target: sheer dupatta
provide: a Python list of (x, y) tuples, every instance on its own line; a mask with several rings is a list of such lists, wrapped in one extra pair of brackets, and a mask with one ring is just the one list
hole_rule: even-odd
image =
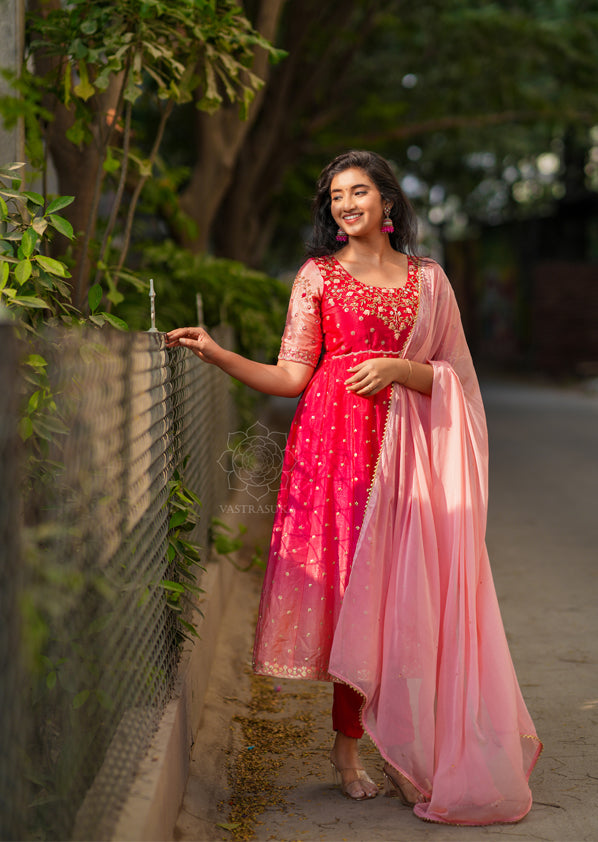
[(441, 268), (432, 263), (421, 266), (420, 301), (416, 325), (404, 353), (408, 359), (432, 363), (435, 371), (431, 398), (395, 385), (380, 455), (333, 642), (329, 672), (365, 695), (362, 722), (385, 759), (409, 778), (428, 800), (415, 806), (415, 814), (427, 820), (468, 825), (518, 821), (531, 809), (531, 795), (527, 780), (542, 748), (517, 683), (503, 628), (485, 546), (487, 499), (487, 434), (482, 400), (452, 290)]

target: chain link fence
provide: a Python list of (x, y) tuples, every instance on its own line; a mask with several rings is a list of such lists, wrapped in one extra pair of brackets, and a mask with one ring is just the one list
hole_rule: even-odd
[[(1, 839), (109, 840), (141, 757), (145, 753), (171, 691), (178, 658), (175, 620), (161, 583), (176, 576), (168, 556), (169, 492), (175, 471), (182, 472), (184, 484), (201, 498), (200, 520), (190, 539), (207, 549), (210, 520), (226, 493), (226, 474), (217, 462), (234, 422), (227, 377), (183, 350), (166, 351), (157, 335), (65, 330), (48, 333), (27, 364), (18, 365), (18, 347), (10, 328), (3, 326), (1, 367), (0, 440), (3, 479), (0, 492), (0, 609), (3, 615), (0, 642), (0, 830)], [(18, 396), (28, 391), (31, 423), (24, 446), (17, 434)], [(22, 387), (32, 372), (48, 374), (46, 388)]]

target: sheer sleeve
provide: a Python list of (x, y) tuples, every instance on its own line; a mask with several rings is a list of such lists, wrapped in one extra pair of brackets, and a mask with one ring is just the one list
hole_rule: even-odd
[(282, 339), (279, 360), (287, 360), (302, 363), (315, 367), (318, 361), (322, 343), (321, 302), (323, 279), (315, 261), (310, 260), (300, 268), (292, 288), (285, 328)]

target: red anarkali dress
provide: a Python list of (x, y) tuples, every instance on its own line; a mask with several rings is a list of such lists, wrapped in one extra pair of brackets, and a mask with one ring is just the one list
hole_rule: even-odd
[[(314, 373), (300, 400), (288, 438), (268, 565), (261, 600), (254, 654), (255, 672), (282, 677), (341, 680), (363, 694), (362, 722), (385, 759), (413, 782), (427, 800), (413, 809), (422, 819), (468, 825), (517, 821), (530, 810), (531, 798), (527, 780), (541, 747), (517, 684), (498, 608), (484, 541), (487, 503), (487, 433), (479, 390), (451, 287), (437, 263), (409, 258), (407, 283), (400, 289), (383, 289), (358, 282), (332, 256), (309, 260), (300, 270), (293, 287), (280, 358), (314, 366)], [(368, 398), (347, 391), (348, 369), (368, 357), (401, 356), (435, 366), (431, 397), (395, 384)]]
[(267, 572), (262, 595), (254, 664), (259, 673), (295, 678), (331, 680), (328, 668), (331, 645), (350, 571), (385, 426), (390, 399), (390, 386), (370, 398), (351, 394), (344, 384), (350, 367), (368, 358), (401, 354), (414, 324), (418, 300), (418, 266), (410, 259), (407, 283), (403, 289), (387, 290), (358, 283), (333, 257), (311, 260), (302, 267), (294, 283), (280, 358), (315, 366), (314, 374), (301, 398), (288, 437)]

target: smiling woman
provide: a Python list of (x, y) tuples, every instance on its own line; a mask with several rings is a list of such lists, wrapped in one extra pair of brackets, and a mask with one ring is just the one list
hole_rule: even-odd
[(541, 747), (517, 684), (498, 609), (484, 539), (487, 499), (487, 436), (480, 394), (450, 283), (436, 262), (415, 257), (415, 215), (385, 160), (367, 151), (342, 154), (324, 169), (317, 185), (312, 242), (293, 286), (278, 363), (266, 366), (220, 348), (202, 328), (181, 328), (168, 333), (168, 347), (182, 345), (256, 389), (277, 394), (302, 394), (288, 437), (254, 649), (254, 671), (278, 677), (334, 681), (332, 723), (336, 734), (329, 761), (345, 795), (358, 801), (375, 797), (379, 789), (360, 764), (357, 743), (366, 728), (383, 756), (387, 793), (399, 795), (421, 819), (452, 824), (485, 824), (517, 821), (529, 811), (532, 802), (527, 780)]
[(338, 223), (340, 231), (337, 235), (337, 241), (346, 242), (348, 233), (354, 236), (358, 234), (364, 235), (382, 229), (382, 213), (384, 205), (384, 217), (386, 218), (391, 208), (390, 204), (384, 202), (376, 186), (361, 169), (351, 168), (335, 176), (331, 185), (331, 209), (334, 220)]
[[(393, 203), (383, 198), (379, 190), (362, 169), (351, 168), (334, 176), (330, 189), (332, 217), (339, 226), (339, 230), (336, 236), (337, 241), (346, 242), (352, 237), (351, 243), (340, 250), (337, 254), (339, 261), (355, 275), (373, 286), (396, 288), (405, 285), (407, 265), (406, 255), (396, 252), (383, 240), (385, 247), (382, 260), (373, 260), (365, 254), (364, 249), (367, 249), (371, 241), (374, 246), (381, 233), (394, 233), (394, 226), (390, 217)], [(361, 253), (365, 259), (358, 259)]]
[[(380, 203), (380, 221), (386, 223), (387, 219), (392, 224), (383, 226), (388, 237), (380, 242), (389, 244), (394, 251), (412, 254), (416, 252), (417, 222), (413, 209), (386, 161), (379, 156), (368, 152), (350, 152), (331, 163), (322, 173), (318, 182), (316, 199), (314, 205), (314, 229), (306, 252), (310, 257), (322, 256), (337, 252), (348, 239), (337, 240), (337, 228), (349, 235), (349, 231), (338, 217), (335, 208), (346, 197), (346, 192), (351, 186), (356, 193), (366, 192)], [(331, 189), (332, 181), (339, 178), (343, 181), (336, 183), (334, 196)], [(382, 211), (387, 207), (391, 208), (388, 218), (383, 218)], [(353, 184), (348, 183), (353, 179)]]

